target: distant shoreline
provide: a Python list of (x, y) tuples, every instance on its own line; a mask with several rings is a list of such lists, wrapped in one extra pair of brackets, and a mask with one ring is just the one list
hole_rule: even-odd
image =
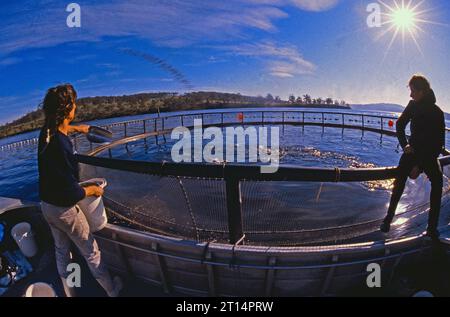
[[(349, 110), (352, 108), (348, 105), (324, 104), (304, 104), (283, 102), (277, 103), (248, 103), (228, 102), (226, 103), (214, 101), (199, 103), (191, 106), (172, 104), (173, 99), (165, 99), (163, 103), (162, 101), (142, 105), (142, 102), (138, 102), (124, 106), (120, 102), (95, 104), (95, 98), (107, 98), (105, 97), (96, 97), (94, 98), (83, 98), (78, 101), (77, 116), (75, 123), (104, 119), (109, 119), (127, 116), (150, 114), (154, 114), (159, 112), (166, 112), (196, 110), (221, 109), (242, 108), (266, 108), (289, 107), (302, 109), (306, 108), (315, 109), (338, 109)], [(43, 126), (44, 122), (44, 118), (42, 110), (36, 110), (10, 123), (0, 126), (0, 138), (9, 137), (37, 130)], [(106, 97), (110, 99), (115, 97)]]
[[(171, 110), (170, 112), (176, 111), (197, 110), (223, 109), (244, 108), (275, 108), (290, 107), (302, 109), (336, 109), (351, 110), (351, 107), (332, 105), (313, 105), (291, 104), (276, 104), (266, 105), (244, 104), (235, 104), (231, 105), (220, 105), (187, 108), (180, 110)], [(33, 121), (22, 123), (19, 125), (13, 125), (9, 127), (10, 124), (0, 126), (0, 139), (38, 130), (44, 125), (43, 119), (38, 121)], [(154, 114), (159, 112), (157, 110), (152, 112), (133, 113), (116, 115), (114, 114), (107, 115), (86, 120), (79, 120), (75, 119), (74, 123), (79, 123), (87, 121), (106, 119), (111, 119), (135, 115)], [(166, 109), (162, 108), (160, 112), (166, 112)], [(7, 132), (11, 131), (11, 133)]]

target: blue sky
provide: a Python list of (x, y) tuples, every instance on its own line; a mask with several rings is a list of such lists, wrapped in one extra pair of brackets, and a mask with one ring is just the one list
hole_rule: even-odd
[[(368, 16), (367, 5), (377, 0), (181, 0), (77, 1), (81, 8), (81, 28), (69, 28), (66, 24), (68, 1), (18, 1), (0, 3), (0, 123), (4, 123), (36, 108), (48, 88), (57, 84), (67, 82), (73, 83), (80, 96), (117, 95), (156, 91), (187, 91), (211, 90), (256, 95), (271, 93), (286, 98), (292, 93), (343, 99), (351, 103), (369, 103), (382, 102), (407, 104), (410, 96), (405, 84), (413, 73), (419, 72), (429, 76), (438, 98), (438, 103), (445, 111), (450, 112), (450, 31), (446, 21), (450, 20), (450, 1), (425, 0), (416, 11), (426, 11), (418, 17), (433, 23), (418, 23), (422, 30), (417, 32), (416, 37), (420, 50), (408, 34), (403, 42), (399, 36), (387, 51), (394, 31), (382, 35), (389, 27), (369, 28), (366, 21)], [(388, 5), (393, 5), (394, 0), (381, 0)], [(146, 60), (137, 54), (147, 54), (151, 60)], [(186, 80), (181, 82), (174, 72)], [(154, 60), (163, 61), (164, 65), (158, 64)], [(411, 0), (414, 6), (420, 0)], [(389, 10), (382, 5), (383, 13)]]

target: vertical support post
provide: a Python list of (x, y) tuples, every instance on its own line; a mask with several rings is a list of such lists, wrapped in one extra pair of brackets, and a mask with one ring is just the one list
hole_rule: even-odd
[[(166, 130), (165, 129), (165, 119), (167, 118), (163, 117), (162, 118), (162, 131)], [(166, 137), (164, 133), (163, 134), (164, 143), (168, 142), (166, 141)]]
[[(217, 296), (215, 278), (215, 274), (213, 265), (207, 264), (206, 266), (207, 270), (208, 278), (209, 296)], [(211, 261), (213, 258), (211, 252), (208, 252), (205, 257), (207, 261)]]
[(124, 126), (124, 136), (127, 137), (127, 124), (125, 121)]
[[(158, 131), (157, 124), (157, 118), (155, 118), (154, 121), (154, 132), (158, 132), (156, 131)], [(155, 142), (157, 146), (159, 144), (158, 139), (158, 134), (156, 133), (155, 136)]]
[[(389, 247), (386, 247), (384, 251), (384, 256), (385, 256), (380, 265), (382, 271), (384, 272), (387, 264), (390, 260), (385, 258), (388, 257), (389, 257), (391, 253), (391, 251)], [(383, 278), (383, 282), (387, 282), (391, 277), (390, 275), (386, 280), (386, 277)]]
[(232, 176), (225, 177), (226, 187), (227, 211), (228, 218), (229, 238), (230, 244), (235, 244), (242, 238), (243, 234), (243, 225), (241, 205), (241, 197), (240, 182), (238, 177)]
[[(147, 129), (146, 128), (146, 121), (144, 118), (143, 123), (143, 133), (145, 134)], [(145, 136), (144, 140), (144, 144), (146, 150), (147, 148), (147, 139)]]
[(181, 126), (184, 126), (184, 115), (181, 115)]
[[(331, 283), (332, 279), (334, 275), (335, 270), (335, 266), (331, 266), (328, 271), (325, 279), (324, 284), (321, 291), (321, 296), (325, 296), (328, 289)], [(338, 255), (333, 255), (332, 258), (332, 263), (337, 263), (339, 259)]]
[(383, 140), (383, 134), (384, 124), (383, 117), (381, 117), (381, 143)]
[[(272, 294), (273, 282), (274, 284), (275, 271), (274, 269), (270, 269), (266, 271), (265, 288), (265, 295), (266, 297), (270, 297)], [(270, 257), (268, 262), (269, 266), (275, 266), (276, 262), (276, 258), (274, 257)]]
[(361, 115), (361, 123), (362, 121), (361, 127), (361, 131), (362, 135), (361, 136), (361, 141), (364, 137), (365, 133), (365, 119), (364, 115)]
[[(165, 262), (163, 257), (157, 254), (155, 256), (157, 264), (159, 269), (162, 286), (165, 293), (168, 294), (170, 293), (169, 281), (168, 280), (166, 269)], [(153, 242), (151, 247), (153, 251), (157, 252), (159, 251), (159, 247), (157, 243)]]
[(305, 125), (305, 112), (302, 112), (302, 130), (304, 133)]
[(224, 113), (221, 113), (221, 123), (223, 126), (224, 122)]
[(322, 121), (322, 133), (324, 133), (325, 125), (324, 113), (322, 112), (321, 116), (322, 118), (321, 117)]
[[(119, 259), (122, 263), (123, 267), (124, 267), (127, 274), (129, 276), (133, 277), (134, 275), (132, 269), (123, 249), (122, 245), (119, 244), (119, 243), (115, 243), (116, 254), (118, 255)], [(114, 240), (116, 242), (118, 241), (118, 237), (116, 232), (112, 233), (112, 240)]]
[(403, 258), (403, 252), (401, 255), (397, 257), (395, 261), (391, 270), (391, 272), (387, 281), (387, 285), (390, 285), (395, 275), (397, 267), (398, 267), (400, 263)]
[[(389, 247), (386, 247), (384, 251), (385, 251), (385, 257), (388, 257), (389, 256), (391, 252)], [(384, 268), (388, 260), (385, 258), (384, 258), (380, 266), (381, 266), (382, 270)]]

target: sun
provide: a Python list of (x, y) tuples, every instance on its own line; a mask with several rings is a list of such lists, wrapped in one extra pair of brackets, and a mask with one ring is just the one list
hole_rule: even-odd
[(389, 0), (377, 0), (384, 7), (385, 11), (382, 15), (383, 19), (382, 25), (384, 29), (378, 37), (378, 39), (389, 33), (392, 33), (392, 35), (385, 57), (390, 50), (397, 38), (401, 36), (404, 47), (407, 40), (413, 41), (422, 55), (423, 53), (420, 45), (418, 39), (420, 33), (425, 33), (423, 26), (426, 24), (439, 24), (426, 19), (425, 14), (432, 10), (423, 9), (422, 6), (425, 1), (421, 0), (420, 2), (413, 0)]
[(396, 25), (396, 27), (402, 30), (413, 31), (417, 27), (417, 23), (416, 18), (417, 12), (416, 12), (410, 8), (406, 7), (402, 7), (402, 8), (397, 9), (390, 14), (391, 18), (391, 23), (395, 25)]

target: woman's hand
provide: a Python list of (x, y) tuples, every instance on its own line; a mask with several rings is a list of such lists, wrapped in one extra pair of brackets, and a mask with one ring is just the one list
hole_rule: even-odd
[(90, 131), (89, 130), (90, 126), (89, 125), (85, 125), (81, 124), (83, 125), (71, 126), (69, 126), (68, 131), (68, 133), (74, 133), (76, 132), (86, 134)]
[(95, 185), (89, 185), (91, 186), (84, 187), (85, 192), (86, 196), (87, 197), (92, 196), (99, 197), (103, 195), (104, 194), (104, 190), (102, 187)]
[(405, 154), (414, 154), (414, 150), (412, 146), (408, 144), (408, 145), (405, 146), (404, 151)]
[(88, 125), (78, 125), (77, 128), (78, 128), (78, 132), (86, 134), (90, 131), (89, 130), (90, 126)]

